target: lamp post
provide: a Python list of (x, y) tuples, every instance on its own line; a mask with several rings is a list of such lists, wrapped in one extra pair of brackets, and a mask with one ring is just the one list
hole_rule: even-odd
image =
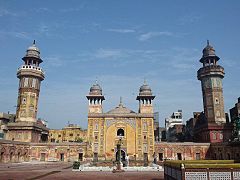
[(123, 164), (121, 161), (121, 150), (122, 140), (120, 136), (118, 143), (117, 144), (117, 166), (116, 170), (112, 171), (115, 172), (124, 172), (123, 168), (122, 170)]
[(118, 154), (117, 155), (117, 170), (121, 170), (122, 169), (121, 154), (121, 148), (122, 140), (120, 136), (117, 146), (117, 150)]

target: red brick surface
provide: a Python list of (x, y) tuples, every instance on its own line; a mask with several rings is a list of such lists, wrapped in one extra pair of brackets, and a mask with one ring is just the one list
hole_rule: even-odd
[(118, 180), (122, 179), (127, 180), (135, 180), (133, 179), (142, 180), (164, 180), (163, 172), (124, 172), (120, 173), (104, 172), (73, 172), (71, 168), (69, 168), (72, 164), (62, 163), (47, 163), (45, 164), (0, 164), (0, 180), (9, 180), (14, 179), (12, 180), (42, 179), (40, 180), (68, 179), (75, 180), (73, 179), (89, 180), (93, 179), (102, 180)]

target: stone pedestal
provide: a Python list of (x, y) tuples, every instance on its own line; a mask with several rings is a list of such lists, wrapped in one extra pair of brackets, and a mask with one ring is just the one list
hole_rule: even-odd
[(9, 123), (8, 126), (8, 131), (6, 137), (7, 140), (17, 141), (24, 142), (32, 142), (36, 143), (40, 142), (44, 142), (48, 140), (48, 135), (49, 129), (43, 125), (35, 122), (16, 122), (14, 123)]

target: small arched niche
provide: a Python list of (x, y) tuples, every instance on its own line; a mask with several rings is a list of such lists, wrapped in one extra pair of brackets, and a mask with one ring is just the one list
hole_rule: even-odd
[(117, 136), (124, 136), (124, 130), (121, 128), (117, 130)]

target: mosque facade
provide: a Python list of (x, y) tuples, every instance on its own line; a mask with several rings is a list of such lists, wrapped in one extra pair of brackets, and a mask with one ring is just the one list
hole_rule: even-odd
[[(103, 112), (103, 103), (105, 99), (101, 86), (96, 83), (91, 87), (88, 95), (86, 96), (88, 100), (88, 123), (87, 134), (84, 142), (76, 142), (74, 137), (63, 139), (56, 142), (55, 132), (49, 134), (49, 130), (43, 122), (37, 120), (38, 102), (41, 82), (45, 77), (44, 73), (39, 65), (43, 62), (40, 56), (40, 51), (36, 46), (35, 41), (27, 50), (26, 55), (22, 58), (24, 62), (17, 72), (19, 83), (16, 117), (15, 121), (3, 126), (6, 133), (6, 138), (0, 141), (0, 162), (19, 162), (35, 160), (42, 161), (102, 161), (115, 161), (119, 152), (118, 145), (121, 145), (121, 157), (123, 161), (127, 155), (131, 161), (137, 161), (152, 162), (153, 160), (162, 161), (165, 159), (184, 159), (188, 160), (195, 159), (240, 159), (240, 146), (239, 142), (228, 142), (231, 138), (232, 123), (226, 120), (225, 116), (223, 94), (222, 80), (224, 76), (224, 69), (216, 62), (220, 59), (215, 53), (214, 49), (208, 42), (207, 46), (203, 49), (203, 55), (200, 61), (203, 65), (198, 71), (198, 78), (201, 82), (202, 87), (203, 103), (204, 110), (199, 117), (193, 130), (196, 142), (156, 142), (154, 136), (154, 122), (153, 101), (155, 97), (152, 92), (151, 88), (145, 82), (140, 88), (136, 99), (139, 103), (138, 112), (135, 112), (125, 106), (121, 99), (118, 106), (108, 112)], [(48, 140), (48, 138), (55, 139), (54, 141)], [(70, 134), (74, 134), (71, 129)]]
[(107, 112), (103, 112), (103, 101), (105, 98), (102, 94), (102, 89), (99, 84), (94, 84), (90, 89), (89, 95), (86, 96), (89, 102), (88, 111), (88, 141), (89, 145), (88, 152), (88, 156), (93, 157), (94, 160), (101, 159), (111, 160), (116, 159), (117, 152), (117, 144), (121, 143), (121, 154), (124, 161), (127, 154), (130, 159), (141, 160), (146, 160), (144, 161), (152, 160), (154, 152), (154, 131), (153, 108), (153, 101), (156, 96), (153, 96), (151, 88), (145, 83), (140, 87), (139, 94), (136, 98), (139, 102), (139, 109), (137, 113), (133, 111), (124, 106), (121, 99), (118, 106), (111, 110)]

